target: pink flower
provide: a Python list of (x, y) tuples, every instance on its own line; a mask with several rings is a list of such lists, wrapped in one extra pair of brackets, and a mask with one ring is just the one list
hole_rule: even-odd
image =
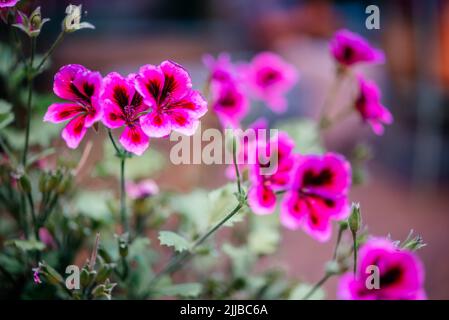
[[(337, 295), (340, 299), (353, 300), (417, 300), (426, 299), (424, 288), (424, 268), (419, 258), (412, 252), (399, 248), (388, 239), (380, 238), (372, 238), (365, 243), (359, 251), (359, 257), (357, 267), (357, 275), (355, 279), (353, 273), (347, 273), (340, 278)], [(366, 279), (370, 276), (374, 276), (373, 269), (368, 266), (377, 266), (379, 273), (379, 289), (373, 288), (367, 286), (367, 284), (372, 285), (371, 279)]]
[(223, 82), (236, 81), (236, 69), (232, 62), (229, 53), (222, 53), (218, 55), (217, 59), (214, 59), (212, 55), (207, 54), (203, 56), (203, 62), (205, 66), (209, 69), (210, 75), (209, 77), (210, 81), (216, 81)]
[(127, 182), (126, 187), (126, 191), (130, 198), (133, 199), (141, 199), (145, 198), (150, 197), (159, 193), (159, 188), (156, 183), (152, 180), (151, 179), (148, 179), (135, 183), (131, 181)]
[(240, 122), (247, 114), (249, 110), (249, 102), (241, 87), (231, 82), (227, 82), (211, 81), (211, 93), (212, 107), (219, 119), (223, 127), (228, 127), (237, 128), (240, 126)]
[(136, 89), (143, 97), (145, 103), (152, 109), (149, 113), (141, 117), (140, 122), (143, 130), (149, 137), (163, 137), (169, 135), (173, 130), (186, 135), (193, 135), (198, 127), (199, 120), (207, 111), (207, 103), (198, 91), (192, 90), (191, 78), (185, 69), (179, 65), (170, 61), (164, 61), (159, 66), (147, 65), (141, 67), (135, 81)]
[[(291, 171), (294, 165), (296, 157), (293, 154), (294, 143), (286, 133), (281, 132), (275, 137), (270, 140), (268, 144), (259, 142), (255, 158), (255, 162), (249, 166), (250, 172), (249, 178), (251, 183), (251, 186), (248, 192), (248, 202), (252, 210), (257, 214), (270, 214), (275, 210), (276, 204), (276, 191), (284, 190), (289, 187), (291, 180)], [(272, 172), (266, 171), (270, 165), (275, 170)], [(268, 161), (263, 161), (262, 157), (266, 157)], [(277, 165), (273, 163), (276, 159), (277, 156)]]
[(330, 43), (330, 51), (334, 58), (343, 66), (351, 66), (358, 63), (385, 63), (385, 56), (382, 50), (373, 48), (364, 38), (359, 35), (348, 30), (343, 29), (336, 32)]
[(62, 67), (55, 75), (53, 91), (57, 96), (70, 102), (55, 103), (50, 105), (44, 117), (44, 121), (55, 123), (59, 123), (71, 119), (62, 132), (62, 137), (69, 148), (75, 148), (79, 145), (87, 130), (91, 126), (102, 117), (102, 109), (99, 102), (99, 96), (101, 88), (101, 75), (97, 72), (93, 72), (80, 65), (73, 64)]
[(119, 140), (124, 149), (138, 155), (142, 155), (149, 145), (149, 138), (143, 131), (141, 127), (140, 120), (142, 113), (150, 109), (143, 101), (142, 96), (134, 88), (135, 74), (130, 74), (126, 78), (115, 72), (112, 72), (105, 77), (103, 81), (103, 90), (101, 96), (101, 100), (104, 114), (102, 121), (107, 128), (114, 129), (125, 126), (125, 128), (120, 136)]
[(243, 76), (248, 85), (251, 92), (255, 98), (262, 100), (275, 112), (280, 113), (285, 112), (287, 108), (287, 101), (285, 96), (297, 82), (299, 77), (297, 70), (293, 65), (287, 63), (279, 56), (270, 52), (262, 52), (255, 56), (249, 64), (242, 67)]
[(39, 276), (39, 268), (34, 268), (32, 269), (33, 273), (33, 280), (35, 283), (36, 284), (41, 284), (42, 282)]
[(57, 245), (53, 237), (49, 231), (45, 228), (40, 228), (39, 231), (39, 238), (41, 242), (45, 244), (48, 248), (53, 249), (57, 248)]
[(290, 229), (296, 229), (301, 228), (307, 233), (318, 240), (322, 242), (329, 240), (331, 233), (331, 226), (330, 219), (338, 220), (345, 219), (349, 213), (347, 194), (351, 181), (351, 171), (349, 163), (341, 156), (333, 153), (327, 153), (321, 156), (317, 155), (302, 156), (298, 159), (296, 170), (294, 168), (292, 188), (286, 193), (281, 206), (281, 223), (286, 227)]
[(0, 8), (6, 8), (13, 7), (20, 1), (18, 0), (0, 0)]
[(229, 127), (236, 128), (240, 126), (240, 122), (247, 114), (249, 110), (249, 101), (241, 84), (236, 68), (231, 62), (230, 57), (227, 53), (221, 53), (216, 60), (211, 55), (205, 55), (203, 58), (204, 63), (210, 71), (209, 79), (212, 105), (213, 109), (217, 115), (223, 127)]
[(381, 104), (380, 100), (381, 98), (381, 94), (379, 89), (375, 83), (371, 81), (363, 79), (361, 76), (358, 76), (359, 86), (359, 93), (358, 97), (355, 102), (355, 107), (361, 116), (363, 120), (368, 123), (371, 127), (374, 133), (378, 135), (382, 135), (384, 131), (383, 124), (390, 124), (393, 122), (393, 118), (389, 110)]

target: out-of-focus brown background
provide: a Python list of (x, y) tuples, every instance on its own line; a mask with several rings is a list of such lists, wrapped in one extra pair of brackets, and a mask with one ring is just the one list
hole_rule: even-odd
[[(449, 1), (438, 0), (353, 1), (245, 0), (90, 0), (78, 1), (46, 0), (33, 2), (42, 6), (43, 16), (52, 16), (54, 21), (45, 26), (47, 36), (40, 41), (42, 46), (48, 45), (58, 33), (65, 6), (69, 3), (82, 4), (87, 12), (86, 20), (96, 25), (96, 31), (82, 31), (70, 36), (56, 52), (52, 67), (54, 72), (62, 64), (79, 63), (105, 74), (113, 70), (125, 73), (136, 71), (140, 65), (148, 63), (156, 64), (168, 58), (187, 66), (199, 89), (207, 76), (201, 61), (203, 53), (230, 52), (236, 60), (247, 59), (260, 50), (274, 50), (297, 66), (301, 73), (301, 80), (290, 96), (289, 111), (280, 116), (258, 109), (272, 121), (302, 116), (315, 117), (333, 79), (333, 63), (328, 52), (328, 40), (335, 30), (344, 27), (361, 34), (386, 51), (387, 65), (360, 69), (382, 87), (384, 104), (389, 107), (395, 118), (395, 124), (387, 128), (384, 137), (376, 137), (354, 117), (346, 120), (339, 126), (326, 133), (327, 148), (338, 150), (350, 149), (359, 139), (365, 139), (374, 149), (374, 158), (368, 163), (369, 175), (367, 184), (353, 189), (351, 199), (362, 203), (364, 222), (375, 236), (391, 234), (394, 239), (403, 239), (412, 228), (423, 236), (428, 246), (419, 252), (426, 267), (426, 288), (430, 299), (449, 299), (449, 184), (448, 94), (449, 78)], [(318, 281), (323, 272), (321, 266), (331, 255), (333, 243), (320, 244), (301, 232), (284, 231), (281, 249), (275, 259), (293, 276), (312, 282)], [(154, 177), (163, 188), (187, 191), (199, 186), (210, 188), (220, 186), (225, 182), (224, 167), (178, 166), (168, 165), (164, 171)], [(366, 30), (365, 25), (365, 7), (376, 3), (380, 9), (380, 30)], [(209, 113), (203, 122), (209, 126), (217, 126), (217, 120)], [(335, 297), (335, 280), (326, 285), (331, 298)], [(155, 148), (168, 149), (168, 142), (153, 142)], [(51, 78), (38, 84), (42, 87), (51, 87)]]

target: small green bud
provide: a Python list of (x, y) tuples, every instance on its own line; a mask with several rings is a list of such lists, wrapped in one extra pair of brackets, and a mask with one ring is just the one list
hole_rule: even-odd
[(353, 234), (357, 233), (358, 229), (359, 231), (361, 227), (361, 221), (360, 204), (358, 203), (352, 203), (351, 212), (350, 217), (349, 215), (348, 222), (349, 228)]
[(24, 175), (22, 177), (21, 175), (19, 182), (20, 180), (20, 185), (22, 190), (26, 193), (31, 193), (31, 184), (28, 178)]

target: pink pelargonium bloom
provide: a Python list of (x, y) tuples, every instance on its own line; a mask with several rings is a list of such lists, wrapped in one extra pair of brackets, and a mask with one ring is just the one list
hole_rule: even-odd
[(129, 74), (126, 78), (115, 72), (112, 72), (105, 77), (103, 81), (103, 89), (101, 97), (104, 115), (102, 121), (107, 128), (114, 129), (126, 126), (121, 134), (119, 140), (124, 149), (137, 155), (142, 155), (149, 145), (149, 138), (141, 128), (140, 119), (143, 113), (150, 108), (144, 103), (143, 98), (135, 89), (134, 84), (135, 78), (135, 74)]
[(393, 117), (389, 110), (384, 106), (380, 103), (381, 95), (380, 90), (374, 82), (364, 79), (360, 76), (358, 76), (359, 86), (359, 93), (357, 98), (355, 102), (355, 107), (364, 121), (370, 125), (373, 131), (377, 135), (382, 135), (384, 131), (383, 124), (391, 124), (393, 121)]
[(294, 144), (293, 140), (285, 133), (281, 132), (267, 143), (263, 143), (259, 141), (256, 152), (255, 159), (255, 163), (249, 165), (249, 177), (251, 184), (248, 194), (248, 201), (250, 206), (254, 213), (259, 214), (270, 214), (275, 210), (276, 204), (276, 191), (284, 190), (288, 188), (291, 182), (291, 173), (295, 162), (296, 156), (293, 154)]
[(242, 88), (238, 85), (232, 82), (228, 82), (212, 81), (210, 86), (211, 92), (212, 107), (219, 119), (223, 127), (227, 127), (238, 128), (242, 119), (248, 114), (249, 108), (249, 101)]
[(70, 102), (55, 103), (49, 106), (44, 118), (45, 122), (59, 123), (71, 119), (61, 134), (68, 147), (72, 149), (78, 147), (88, 128), (92, 126), (95, 122), (101, 119), (103, 112), (99, 100), (102, 78), (100, 73), (91, 71), (80, 65), (75, 64), (71, 64), (62, 67), (55, 75), (53, 88), (54, 92), (57, 96)]
[(348, 30), (343, 29), (336, 32), (330, 43), (330, 51), (334, 58), (342, 65), (348, 67), (358, 63), (385, 63), (385, 56), (382, 50), (374, 48), (361, 36)]
[(0, 8), (8, 8), (13, 7), (20, 1), (18, 0), (0, 0)]
[[(352, 272), (349, 272), (340, 277), (337, 294), (338, 298), (348, 300), (419, 300), (426, 299), (426, 295), (424, 289), (424, 268), (421, 261), (414, 252), (399, 248), (390, 240), (383, 238), (372, 238), (365, 243), (359, 250), (359, 256), (355, 279)], [(379, 288), (372, 287), (373, 283), (368, 277), (374, 275), (373, 270), (373, 266), (377, 266), (379, 273)]]
[(159, 188), (157, 184), (153, 180), (149, 179), (146, 179), (136, 183), (131, 181), (127, 182), (126, 187), (126, 191), (130, 198), (135, 199), (143, 199), (149, 197), (150, 197), (159, 193)]
[(39, 276), (39, 273), (40, 269), (38, 268), (34, 268), (32, 269), (33, 273), (33, 280), (35, 284), (41, 284), (42, 282)]
[(279, 55), (269, 52), (262, 52), (255, 56), (250, 63), (241, 67), (242, 74), (249, 87), (250, 91), (256, 98), (264, 101), (274, 112), (281, 113), (286, 111), (287, 107), (287, 100), (285, 96), (298, 81), (299, 75), (295, 67), (282, 59)]
[(149, 113), (141, 117), (140, 122), (143, 130), (149, 137), (163, 137), (169, 135), (172, 130), (187, 135), (193, 135), (198, 127), (199, 120), (207, 111), (207, 104), (205, 100), (198, 91), (193, 90), (190, 76), (184, 68), (174, 62), (168, 61), (164, 61), (159, 66), (147, 65), (141, 67), (135, 81), (136, 89), (143, 97), (145, 103), (152, 109)]
[(351, 183), (351, 170), (350, 165), (342, 156), (332, 153), (327, 153), (324, 155), (312, 155), (299, 157), (296, 168), (294, 170), (292, 188), (286, 194), (282, 202), (280, 219), (282, 224), (287, 228), (295, 230), (301, 228), (307, 233), (319, 241), (323, 242), (329, 240), (331, 233), (331, 226), (330, 219), (339, 220), (346, 219), (349, 213), (347, 194)]
[(204, 65), (208, 68), (210, 73), (209, 78), (210, 81), (216, 81), (223, 82), (234, 81), (236, 78), (236, 69), (234, 65), (231, 61), (230, 55), (227, 53), (220, 53), (216, 59), (212, 55), (208, 54), (203, 56), (203, 61)]

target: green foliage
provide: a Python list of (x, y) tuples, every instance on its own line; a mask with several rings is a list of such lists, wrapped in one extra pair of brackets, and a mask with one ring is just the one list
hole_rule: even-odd
[(277, 128), (281, 131), (285, 131), (294, 140), (295, 144), (295, 151), (301, 154), (322, 154), (325, 150), (321, 143), (320, 132), (317, 123), (310, 119), (304, 119), (298, 119), (283, 121), (275, 125), (275, 128)]
[(175, 251), (180, 252), (184, 251), (185, 250), (189, 250), (190, 245), (189, 241), (185, 239), (185, 238), (174, 232), (168, 231), (161, 231), (160, 230), (159, 235), (160, 244), (166, 246), (173, 247)]

